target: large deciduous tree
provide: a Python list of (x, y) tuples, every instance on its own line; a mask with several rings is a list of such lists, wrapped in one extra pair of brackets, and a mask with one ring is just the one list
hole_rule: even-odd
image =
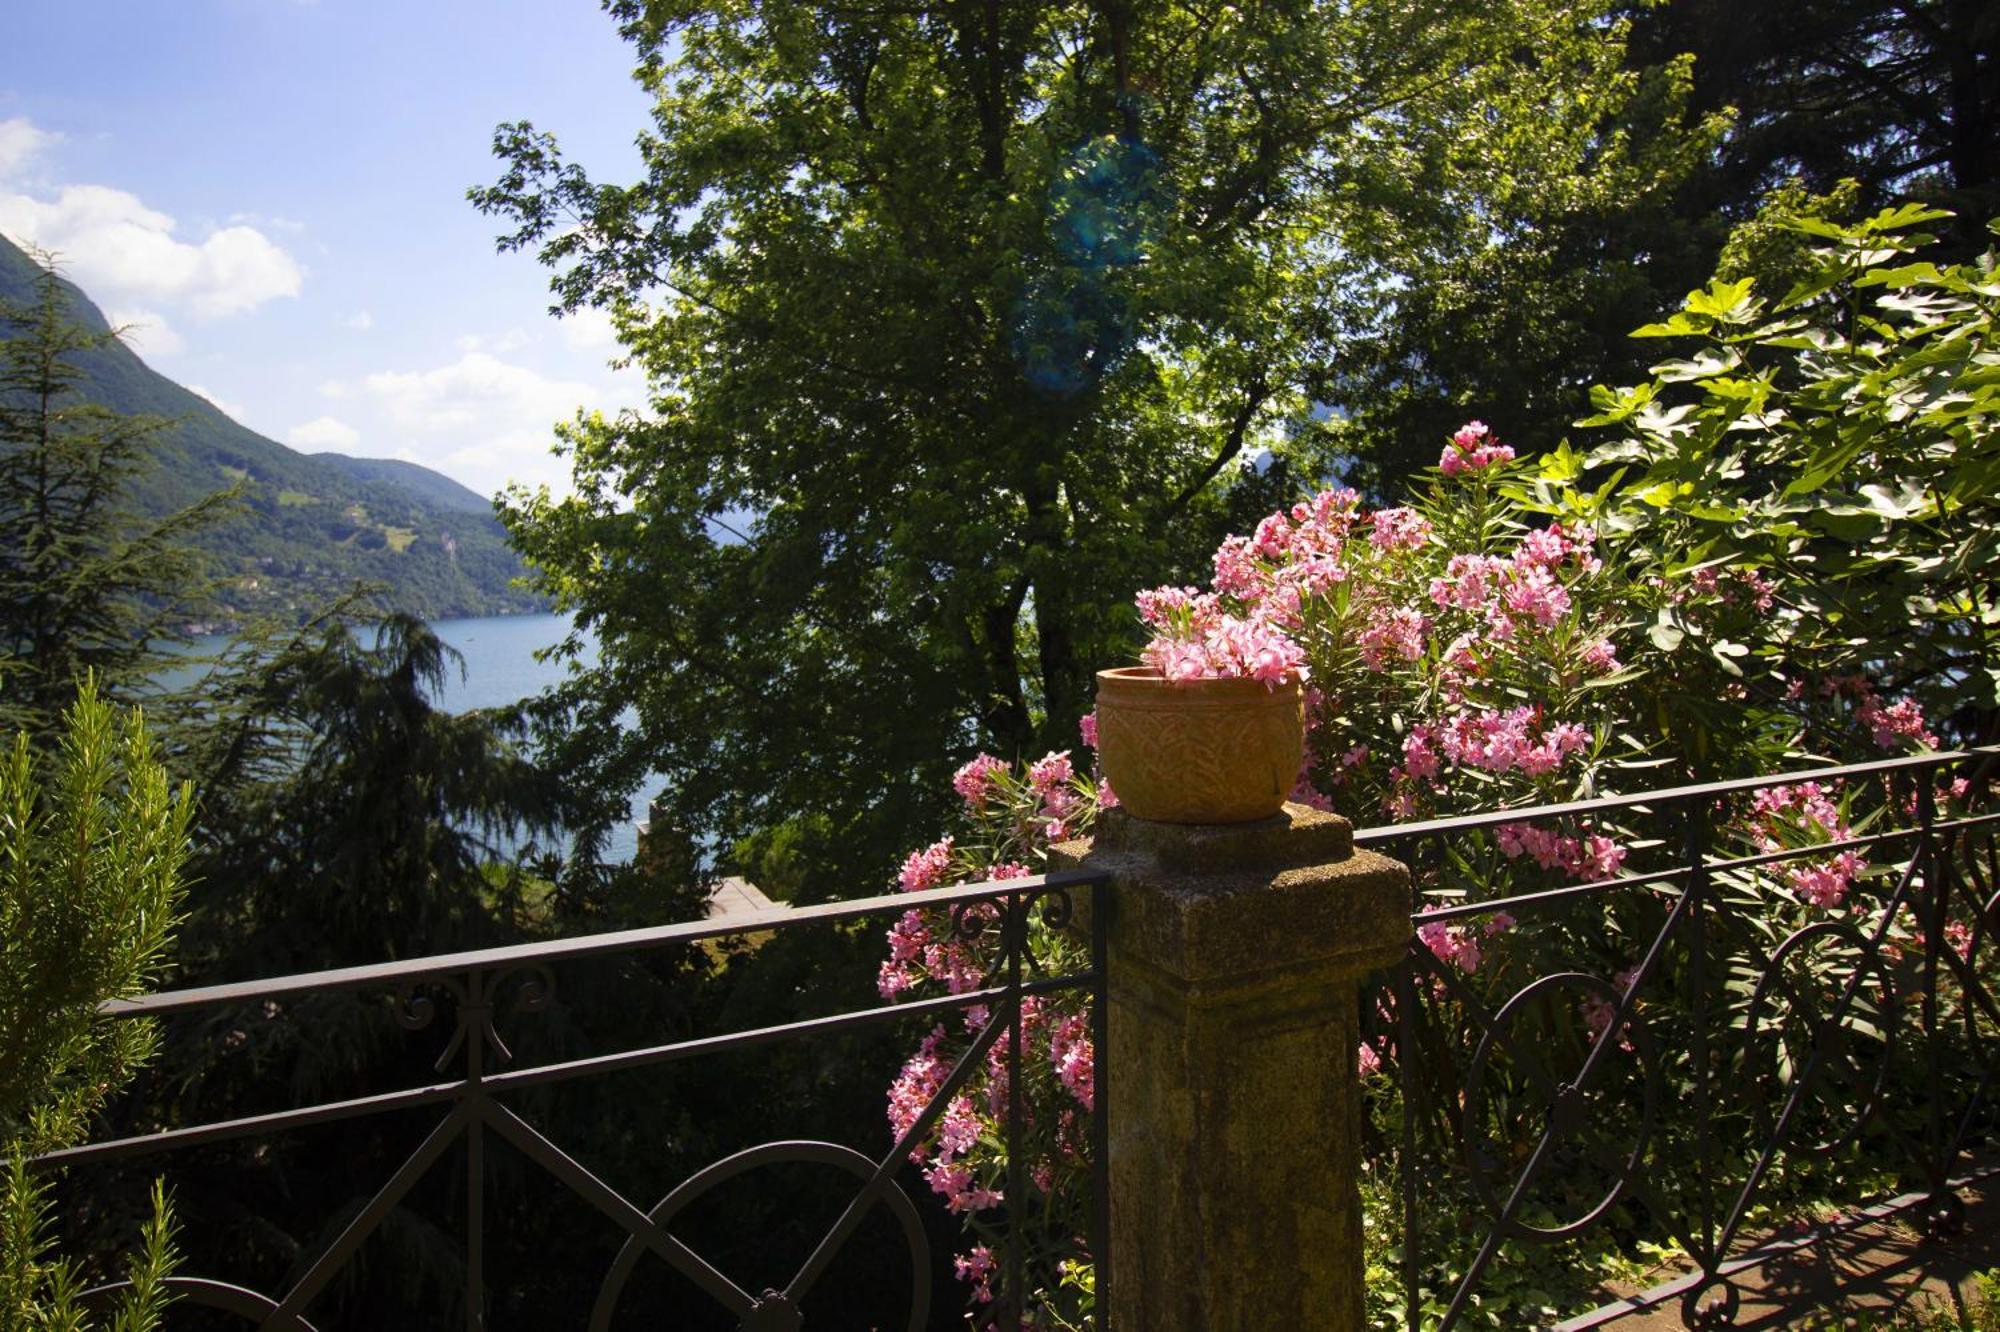
[(598, 183), (527, 123), (500, 128), (501, 179), (473, 200), (514, 224), (502, 247), (539, 249), (564, 310), (607, 309), (651, 388), (647, 409), (568, 427), (576, 494), (514, 494), (506, 517), (544, 586), (599, 639), (601, 661), (554, 702), (572, 758), (609, 782), (660, 772), (672, 783), (662, 813), (693, 834), (739, 834), (812, 809), (822, 855), (872, 869), (931, 805), (939, 768), (981, 744), (1014, 756), (1071, 745), (1097, 668), (1136, 647), (1130, 590), (1199, 572), (1189, 557), (1305, 474), (1318, 476), (1348, 436), (1323, 409), (1381, 339), (1385, 303), (1417, 281), (1480, 284), (1541, 245), (1540, 228), (1658, 188), (1686, 156), (1675, 77), (1638, 78), (1623, 69), (1623, 28), (1592, 0), (1212, 4), (1127, 0), (1043, 4), (617, 0), (607, 5), (639, 52), (638, 78), (656, 101), (637, 182)]

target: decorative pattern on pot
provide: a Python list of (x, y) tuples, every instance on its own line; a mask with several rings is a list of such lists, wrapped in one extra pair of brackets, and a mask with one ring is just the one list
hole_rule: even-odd
[(1246, 678), (1202, 678), (1171, 682), (1151, 667), (1100, 670), (1096, 703), (1098, 751), (1102, 774), (1129, 815), (1163, 823), (1233, 823), (1275, 816), (1294, 787), (1304, 751), (1304, 708), (1301, 684), (1295, 679), (1274, 685)]

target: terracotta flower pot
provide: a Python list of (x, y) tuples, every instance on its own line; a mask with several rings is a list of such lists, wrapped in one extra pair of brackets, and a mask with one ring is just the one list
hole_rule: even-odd
[(1230, 823), (1251, 821), (1275, 815), (1293, 789), (1304, 751), (1303, 691), (1296, 680), (1273, 688), (1251, 679), (1211, 679), (1171, 682), (1149, 667), (1099, 671), (1096, 700), (1098, 751), (1102, 772), (1126, 811), (1136, 818), (1173, 823)]

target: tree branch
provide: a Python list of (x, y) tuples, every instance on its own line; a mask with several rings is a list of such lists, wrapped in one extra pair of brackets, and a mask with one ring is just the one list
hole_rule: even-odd
[(1266, 377), (1260, 373), (1250, 382), (1245, 400), (1233, 419), (1223, 447), (1211, 461), (1200, 476), (1181, 491), (1158, 512), (1149, 526), (1151, 533), (1158, 536), (1200, 494), (1241, 451), (1247, 436), (1247, 431), (1257, 412), (1270, 397), (1270, 389)]

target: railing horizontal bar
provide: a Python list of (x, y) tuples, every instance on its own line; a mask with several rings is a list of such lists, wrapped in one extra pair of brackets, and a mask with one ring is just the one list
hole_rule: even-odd
[(1882, 760), (1737, 779), (1554, 804), (1530, 806), (1356, 830), (1354, 840), (1357, 845), (1373, 847), (1402, 838), (1429, 836), (1515, 822), (1528, 818), (1546, 819), (1657, 804), (1670, 804), (1802, 782), (1836, 780), (1911, 769), (1945, 766), (1976, 758), (2000, 758), (2000, 746), (1986, 746)]
[(1688, 867), (1681, 867), (1644, 874), (1592, 882), (1450, 906), (1428, 907), (1412, 913), (1413, 926), (1472, 915), (1555, 904), (1570, 898), (1595, 895), (1621, 890), (1661, 885), (1686, 876)]
[[(1690, 869), (1685, 865), (1669, 869), (1469, 903), (1424, 908), (1412, 913), (1413, 926), (1520, 907), (1527, 908), (1558, 903), (1569, 898), (1650, 886), (1686, 877)], [(1801, 860), (1922, 836), (1922, 828), (1908, 827), (1847, 839), (1743, 857), (1704, 861), (1703, 869), (1710, 872), (1744, 869), (1791, 860)], [(1990, 814), (1934, 823), (1932, 832), (1945, 833), (2000, 822), (2000, 814)]]
[[(753, 1029), (488, 1075), (483, 1082), (489, 1093), (628, 1070), (726, 1050), (748, 1048), (790, 1038), (810, 1037), (933, 1012), (960, 1010), (1012, 997), (1013, 989), (1003, 986), (939, 998)], [(1094, 986), (1097, 978), (1090, 972), (1024, 982), (1019, 989), (1023, 995), (1037, 995)]]
[(54, 1167), (121, 1158), (249, 1136), (263, 1132), (300, 1128), (450, 1101), (467, 1091), (467, 1082), (454, 1081), (184, 1128), (132, 1136), (58, 1150), (32, 1158), (32, 1165)]
[[(1725, 1260), (1717, 1271), (1725, 1277), (1750, 1270), (1845, 1233), (1887, 1220), (1924, 1203), (1933, 1196), (1929, 1189), (1907, 1193), (1808, 1229), (1800, 1235), (1769, 1241), (1736, 1258)], [(1557, 1324), (1553, 1332), (1586, 1332), (1674, 1300), (1704, 1279), (1698, 1270)], [(2000, 1165), (1993, 1165), (1947, 1180), (1947, 1188), (1956, 1191), (2000, 1176)]]
[(108, 1017), (146, 1017), (214, 1005), (258, 1001), (305, 993), (404, 986), (467, 972), (501, 970), (525, 964), (551, 964), (620, 953), (633, 953), (726, 936), (752, 934), (968, 902), (997, 901), (1107, 881), (1102, 872), (1066, 871), (1060, 873), (748, 913), (719, 921), (704, 920), (430, 956), (387, 963), (326, 970), (271, 979), (169, 991), (133, 999), (107, 1002), (99, 1010)]
[[(797, 1037), (802, 1038), (934, 1012), (961, 1010), (1010, 998), (1012, 991), (1004, 986), (819, 1018), (488, 1075), (482, 1080), (487, 1092), (564, 1081)], [(455, 1081), (197, 1126), (123, 1138), (56, 1151), (34, 1158), (34, 1165), (52, 1167), (138, 1155), (389, 1112), (448, 1101), (470, 1090), (467, 1081)], [(1099, 978), (1092, 971), (1026, 981), (1021, 987), (1022, 994), (1037, 995), (1094, 986)]]

